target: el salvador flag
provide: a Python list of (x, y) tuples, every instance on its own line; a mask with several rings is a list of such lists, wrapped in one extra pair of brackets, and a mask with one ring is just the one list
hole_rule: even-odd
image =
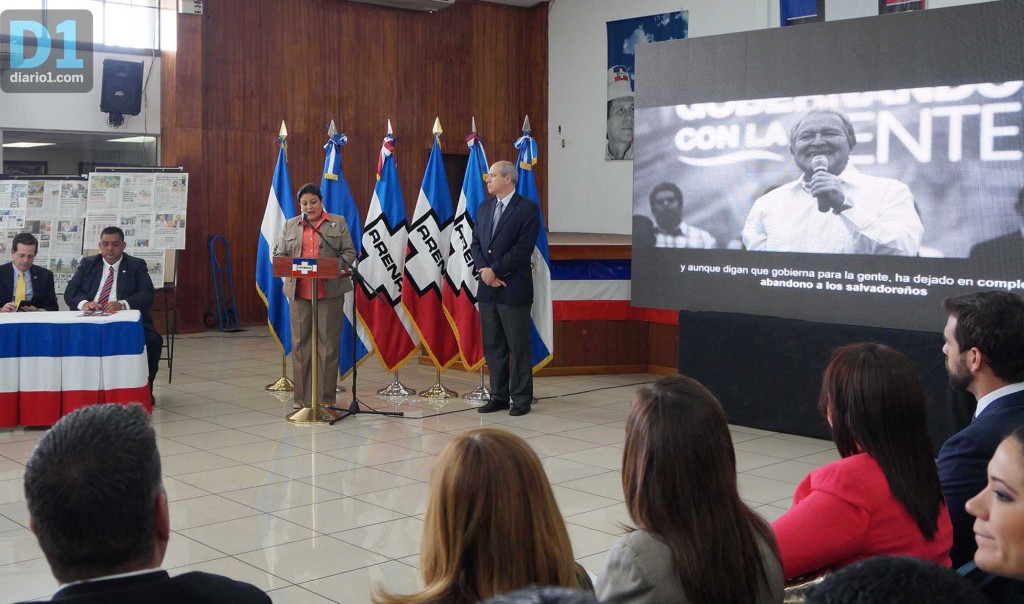
[[(324, 210), (333, 217), (343, 217), (355, 246), (357, 259), (360, 253), (362, 240), (362, 222), (355, 202), (343, 173), (341, 154), (341, 147), (347, 143), (347, 134), (333, 134), (325, 147), (326, 153), (321, 188)], [(342, 328), (339, 363), (340, 379), (345, 379), (354, 367), (362, 363), (372, 352), (372, 342), (363, 325), (352, 317), (352, 298), (354, 292), (350, 291), (344, 295), (344, 319)], [(351, 344), (353, 325), (356, 325), (356, 349), (354, 359)]]
[(281, 347), (285, 356), (291, 352), (290, 323), (290, 310), (288, 302), (283, 293), (283, 279), (273, 276), (272, 272), (273, 246), (282, 233), (286, 220), (296, 215), (286, 157), (285, 146), (282, 140), (262, 224), (257, 252), (256, 283), (258, 293), (268, 308), (268, 323), (272, 335)]
[[(553, 311), (551, 289), (551, 265), (546, 228), (543, 221), (543, 214), (539, 212), (541, 223), (538, 239), (532, 257), (534, 289), (534, 300), (531, 312), (532, 325), (531, 342), (533, 372), (536, 372), (553, 359)], [(532, 167), (537, 163), (537, 145), (525, 128), (523, 134), (515, 143), (518, 153), (517, 168), (518, 172), (517, 193), (539, 205), (539, 195)]]

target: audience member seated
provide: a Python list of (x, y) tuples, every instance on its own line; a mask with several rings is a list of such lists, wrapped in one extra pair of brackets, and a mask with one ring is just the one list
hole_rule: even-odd
[(1020, 426), (999, 445), (988, 466), (988, 482), (986, 488), (966, 503), (966, 511), (976, 518), (973, 528), (977, 544), (974, 561), (978, 568), (990, 574), (979, 576), (973, 572), (966, 576), (976, 581), (992, 602), (1024, 602), (1024, 426)]
[(1024, 297), (1005, 291), (989, 291), (969, 294), (944, 300), (948, 316), (943, 333), (945, 343), (943, 347), (950, 384), (954, 389), (970, 392), (977, 400), (974, 421), (944, 442), (938, 456), (939, 477), (954, 529), (954, 536), (951, 560), (956, 568), (973, 560), (976, 544), (973, 529), (974, 520), (965, 510), (965, 502), (984, 488), (987, 482), (986, 467), (1000, 442), (1017, 426), (1024, 424)]
[(412, 595), (391, 594), (379, 588), (373, 596), (375, 604), (474, 604), (488, 598), (533, 585), (592, 589), (588, 573), (575, 563), (566, 527), (545, 473), (536, 454), (522, 438), (501, 430), (482, 428), (466, 432), (447, 444), (438, 457), (430, 482), (427, 509), (420, 549), (420, 567), (424, 589)]
[(592, 592), (584, 591), (561, 587), (547, 587), (533, 586), (528, 588), (508, 593), (488, 599), (484, 604), (596, 604), (599, 602), (594, 597)]
[(725, 414), (717, 399), (701, 384), (686, 376), (665, 377), (637, 392), (627, 421), (622, 476), (626, 507), (635, 526), (615, 543), (597, 580), (598, 600), (611, 603), (691, 603), (704, 602), (781, 603), (783, 598), (782, 570), (770, 526), (741, 501), (737, 487), (735, 454)]
[(819, 585), (810, 590), (805, 600), (806, 604), (986, 604), (987, 600), (975, 586), (952, 570), (913, 557), (894, 557), (882, 556), (863, 561), (844, 568), (829, 576)]
[(139, 405), (104, 404), (84, 407), (60, 419), (40, 440), (26, 466), (24, 484), (31, 525), (56, 580), (62, 585), (52, 601), (87, 603), (201, 604), (206, 603), (270, 603), (270, 598), (254, 586), (207, 573), (190, 572), (172, 577), (160, 568), (170, 537), (168, 502), (161, 480), (161, 464), (154, 431), (145, 410)]
[(791, 509), (773, 523), (786, 579), (798, 577), (827, 568), (838, 568), (878, 555), (911, 555), (949, 568), (952, 530), (942, 494), (926, 426), (926, 394), (907, 356), (881, 344), (861, 343), (837, 348), (825, 371), (817, 408), (832, 427), (832, 435), (841, 459), (811, 472), (797, 487)]

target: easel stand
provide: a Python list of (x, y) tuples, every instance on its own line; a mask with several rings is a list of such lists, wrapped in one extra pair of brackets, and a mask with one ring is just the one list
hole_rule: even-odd
[[(404, 412), (379, 411), (367, 409), (365, 410), (360, 407), (361, 403), (357, 395), (357, 385), (358, 363), (353, 362), (352, 371), (351, 401), (347, 410), (332, 406), (331, 411), (340, 412), (340, 416), (329, 421), (331, 425), (350, 416), (360, 414), (371, 414), (392, 417), (404, 417)], [(364, 281), (356, 265), (348, 263), (343, 257), (338, 259), (350, 270), (353, 290), (351, 306), (351, 317), (356, 321), (356, 296), (360, 294), (358, 289)], [(356, 360), (357, 336), (357, 330), (354, 323), (350, 345), (351, 349), (351, 359)]]
[[(337, 418), (338, 414), (323, 404), (319, 381), (318, 368), (320, 362), (318, 346), (318, 306), (319, 280), (324, 279), (338, 279), (338, 258), (300, 258), (274, 257), (273, 262), (273, 277), (292, 277), (311, 280), (312, 293), (311, 300), (311, 367), (309, 397), (309, 405), (297, 410), (286, 416), (287, 421), (295, 423), (306, 424), (325, 423)], [(303, 379), (303, 376), (295, 376), (296, 380)]]

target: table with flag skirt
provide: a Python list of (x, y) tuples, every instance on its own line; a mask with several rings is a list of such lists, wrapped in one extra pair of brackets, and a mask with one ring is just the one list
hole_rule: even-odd
[(138, 310), (127, 310), (108, 316), (85, 317), (79, 311), (0, 314), (0, 428), (16, 426), (50, 426), (62, 416), (86, 405), (109, 402), (126, 404), (136, 401), (151, 411), (146, 350), (141, 316)]

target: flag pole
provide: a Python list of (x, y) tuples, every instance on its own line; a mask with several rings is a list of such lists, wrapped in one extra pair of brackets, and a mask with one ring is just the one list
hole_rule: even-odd
[[(290, 392), (294, 391), (294, 385), (287, 375), (287, 355), (282, 352), (281, 365), (281, 377), (276, 381), (265, 386), (264, 390), (270, 392)], [(286, 144), (287, 132), (284, 120), (282, 120), (279, 136), (281, 141), (281, 147), (286, 150)]]
[(467, 401), (485, 403), (489, 401), (491, 393), (488, 387), (485, 384), (483, 365), (479, 370), (480, 380), (480, 386), (463, 396), (463, 399)]
[[(428, 388), (419, 392), (418, 396), (429, 399), (443, 399), (458, 398), (458, 393), (444, 386), (441, 381), (441, 367), (435, 363), (436, 373), (436, 382)], [(439, 117), (436, 117), (432, 132), (435, 138), (435, 142), (439, 142), (440, 137), (443, 132), (439, 121)]]
[[(336, 127), (335, 122), (332, 118), (328, 128), (327, 134), (329, 141), (338, 133)], [(336, 384), (335, 391), (336, 395), (347, 391), (342, 381), (342, 376), (339, 372), (338, 383)], [(327, 174), (324, 175), (326, 178)]]
[(394, 398), (410, 396), (416, 394), (415, 390), (410, 388), (402, 383), (399, 378), (397, 369), (394, 373), (394, 381), (387, 386), (377, 391), (377, 395), (384, 397), (390, 397)]

